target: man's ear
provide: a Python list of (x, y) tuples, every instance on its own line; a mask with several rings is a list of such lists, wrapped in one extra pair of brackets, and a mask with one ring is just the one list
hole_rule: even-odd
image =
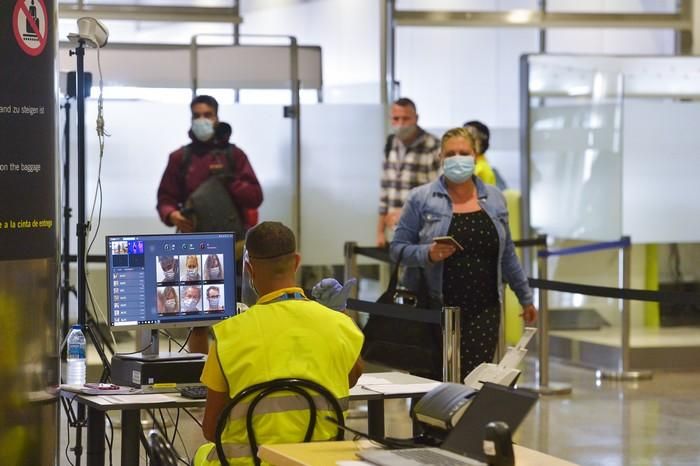
[(301, 262), (301, 256), (299, 253), (295, 253), (295, 268), (294, 266), (295, 274), (298, 270)]

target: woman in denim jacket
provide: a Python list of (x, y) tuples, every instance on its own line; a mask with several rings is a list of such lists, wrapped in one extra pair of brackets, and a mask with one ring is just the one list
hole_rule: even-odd
[[(391, 256), (395, 260), (401, 255), (401, 262), (406, 268), (402, 281), (405, 287), (414, 291), (427, 285), (431, 298), (445, 306), (459, 306), (461, 310), (461, 366), (462, 378), (483, 362), (492, 362), (497, 344), (503, 281), (507, 282), (516, 294), (523, 309), (522, 316), (526, 323), (534, 322), (537, 313), (527, 279), (516, 256), (508, 225), (508, 214), (505, 198), (496, 187), (486, 185), (474, 175), (475, 140), (466, 128), (455, 128), (446, 132), (442, 139), (441, 155), (444, 174), (435, 181), (413, 189), (406, 202), (391, 245)], [(460, 246), (432, 240), (442, 236), (452, 236)], [(421, 267), (427, 284), (421, 284)]]

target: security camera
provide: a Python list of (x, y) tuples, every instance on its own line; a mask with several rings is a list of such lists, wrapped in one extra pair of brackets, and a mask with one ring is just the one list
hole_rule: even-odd
[(79, 30), (78, 34), (72, 33), (67, 36), (71, 42), (78, 42), (81, 40), (93, 47), (100, 48), (104, 47), (107, 43), (109, 35), (109, 32), (106, 26), (100, 21), (91, 17), (82, 17), (77, 20), (78, 30)]

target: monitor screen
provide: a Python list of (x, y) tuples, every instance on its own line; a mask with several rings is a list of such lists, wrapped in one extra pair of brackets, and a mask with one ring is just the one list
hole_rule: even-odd
[(235, 238), (233, 233), (207, 233), (203, 234), (183, 234), (110, 236), (106, 237), (108, 306), (110, 325), (115, 329), (123, 329), (209, 325), (234, 315), (236, 311), (235, 263), (234, 250)]

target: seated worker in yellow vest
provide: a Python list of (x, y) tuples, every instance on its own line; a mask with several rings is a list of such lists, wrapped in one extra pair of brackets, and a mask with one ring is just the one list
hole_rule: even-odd
[[(302, 289), (296, 286), (295, 274), (302, 258), (296, 251), (295, 237), (291, 230), (279, 222), (263, 222), (248, 231), (246, 237), (248, 260), (243, 262), (252, 285), (260, 297), (247, 311), (212, 326), (215, 342), (211, 347), (201, 378), (208, 389), (203, 425), (204, 437), (211, 442), (215, 441), (216, 425), (220, 414), (229, 400), (242, 390), (252, 385), (280, 378), (296, 377), (311, 380), (325, 387), (347, 408), (350, 387), (354, 386), (362, 372), (360, 353), (364, 336), (348, 316), (306, 298)], [(302, 441), (308, 422), (308, 410), (298, 406), (292, 398), (286, 407), (283, 401), (263, 407), (267, 397), (257, 408), (266, 412), (253, 418), (258, 444), (292, 443)], [(222, 435), (224, 449), (231, 465), (253, 465), (245, 425), (245, 410), (238, 416), (234, 410)], [(332, 439), (336, 432), (336, 426), (324, 418), (330, 411), (319, 410), (313, 441)], [(207, 443), (197, 450), (194, 466), (219, 465), (214, 443)]]

